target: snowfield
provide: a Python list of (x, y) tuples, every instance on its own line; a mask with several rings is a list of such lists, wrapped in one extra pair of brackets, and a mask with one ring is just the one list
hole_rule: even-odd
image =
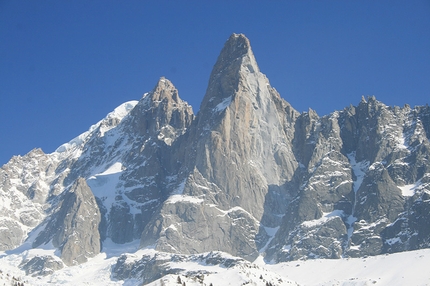
[[(261, 256), (254, 263), (244, 262), (229, 268), (219, 265), (208, 265), (196, 261), (168, 262), (170, 268), (183, 269), (183, 274), (167, 275), (146, 285), (152, 286), (165, 285), (178, 285), (178, 279), (187, 285), (263, 285), (404, 285), (430, 285), (430, 273), (427, 268), (430, 263), (430, 249), (421, 250), (363, 258), (350, 258), (327, 260), (322, 259), (272, 264), (265, 264)], [(52, 256), (52, 250), (37, 250), (37, 254), (32, 250), (26, 250), (20, 253), (10, 254), (2, 253), (0, 259), (0, 281), (9, 285), (13, 282), (13, 278), (25, 283), (25, 285), (88, 285), (142, 285), (142, 282), (135, 279), (115, 280), (111, 278), (111, 270), (117, 259), (124, 252), (137, 259), (145, 255), (152, 255), (157, 252), (152, 249), (138, 249), (138, 241), (123, 245), (119, 245), (108, 241), (104, 245), (108, 250), (91, 259), (86, 263), (76, 266), (66, 267), (49, 276), (41, 277), (26, 276), (18, 267), (22, 260), (30, 256), (47, 254)], [(199, 275), (190, 276), (185, 273), (203, 273)], [(221, 254), (227, 258), (234, 258), (227, 254)]]
[(266, 268), (275, 273), (282, 274), (288, 279), (295, 281), (301, 285), (406, 285), (430, 285), (430, 274), (428, 267), (430, 260), (430, 249), (421, 250), (361, 258), (335, 259), (298, 261), (278, 264), (276, 265), (266, 265)]

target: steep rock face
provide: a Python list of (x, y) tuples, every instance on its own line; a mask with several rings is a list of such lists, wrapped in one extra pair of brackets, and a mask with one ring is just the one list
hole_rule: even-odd
[(268, 80), (259, 70), (247, 38), (242, 35), (233, 34), (226, 43), (215, 65), (211, 75), (208, 88), (195, 124), (185, 140), (187, 157), (182, 172), (183, 176), (179, 177), (177, 190), (173, 193), (179, 197), (173, 202), (168, 200), (164, 204), (159, 217), (143, 232), (142, 243), (144, 245), (158, 237), (157, 249), (185, 253), (195, 253), (213, 250), (220, 250), (251, 259), (257, 257), (259, 245), (267, 238), (263, 227), (259, 222), (271, 227), (276, 227), (280, 222), (279, 217), (285, 210), (286, 204), (276, 204), (280, 200), (288, 202), (290, 195), (288, 190), (282, 186), (291, 180), (297, 165), (291, 149), (292, 133), (288, 127), (293, 125), (298, 114), (270, 85)]
[[(270, 85), (268, 80), (259, 70), (248, 41), (244, 36), (233, 34), (226, 43), (216, 63), (210, 79), (208, 89), (202, 104), (198, 119), (197, 131), (196, 158), (192, 164), (205, 178), (219, 187), (229, 199), (223, 209), (239, 206), (251, 213), (254, 217), (260, 220), (264, 212), (263, 207), (268, 185), (280, 186), (291, 179), (294, 172), (297, 167), (297, 163), (291, 151), (291, 137), (287, 137), (284, 131), (284, 123), (294, 124), (294, 120), (298, 115), (279, 95)], [(248, 200), (246, 190), (251, 190), (253, 200)]]
[[(412, 109), (408, 106), (390, 108), (378, 101), (374, 97), (370, 97), (367, 101), (363, 98), (358, 107), (349, 109), (344, 115), (343, 122), (349, 128), (344, 128), (344, 138), (348, 138), (351, 134), (355, 134), (353, 141), (358, 144), (352, 148), (351, 158), (354, 157), (354, 162), (360, 160), (362, 168), (358, 171), (360, 178), (356, 183), (354, 206), (354, 215), (356, 221), (347, 253), (353, 256), (380, 254), (389, 249), (392, 251), (396, 248), (389, 248), (393, 241), (384, 237), (394, 223), (399, 226), (398, 220), (405, 217), (404, 213), (411, 213), (411, 205), (415, 205), (416, 201), (410, 197), (413, 192), (412, 188), (425, 189), (425, 184), (420, 183), (429, 171), (428, 155), (427, 151), (429, 144), (424, 127), (419, 116), (421, 108)], [(406, 230), (410, 231), (410, 226), (403, 225)], [(351, 152), (351, 147), (347, 145), (345, 149)], [(403, 239), (408, 235), (404, 234)]]
[(408, 106), (390, 108), (378, 101), (373, 97), (369, 97), (367, 102), (364, 98), (356, 108), (352, 106), (342, 111), (320, 118), (311, 110), (297, 118), (295, 126), (295, 136), (293, 149), (301, 165), (299, 192), (296, 198), (289, 204), (282, 224), (267, 248), (267, 260), (282, 261), (313, 257), (338, 258), (345, 255), (350, 256), (376, 255), (383, 253), (411, 249), (428, 244), (428, 234), (423, 228), (416, 228), (416, 221), (427, 216), (422, 213), (428, 208), (428, 201), (422, 199), (422, 195), (428, 193), (428, 184), (424, 183), (428, 174), (428, 141), (423, 120), (427, 120), (427, 110), (422, 107), (412, 109)]
[(45, 244), (50, 242), (61, 251), (61, 258), (66, 265), (70, 265), (79, 264), (87, 261), (87, 258), (97, 255), (101, 249), (101, 244), (99, 231), (99, 227), (101, 220), (101, 215), (97, 205), (96, 200), (85, 180), (80, 177), (75, 183), (64, 195), (62, 199), (61, 206), (50, 217), (45, 227), (39, 234), (33, 243), (33, 247), (37, 247), (43, 243)]
[(373, 223), (382, 217), (386, 218), (390, 221), (394, 221), (397, 217), (404, 209), (404, 199), (401, 194), (401, 190), (396, 186), (390, 177), (386, 169), (380, 165), (378, 166), (372, 166), (367, 173), (360, 188), (358, 189), (356, 198), (360, 203), (356, 206), (354, 215), (370, 223)]
[(169, 185), (178, 167), (178, 160), (170, 164), (172, 151), (170, 145), (185, 132), (194, 119), (191, 107), (179, 98), (178, 92), (171, 82), (164, 78), (161, 78), (155, 88), (149, 93), (144, 96), (130, 113), (130, 116), (125, 119), (121, 126), (126, 134), (132, 135), (129, 141), (131, 148), (125, 152), (120, 160), (123, 165), (123, 170), (118, 174), (117, 195), (114, 202), (108, 210), (108, 235), (115, 242), (121, 243), (128, 242), (140, 237), (143, 229), (160, 205), (169, 195)]
[(301, 114), (296, 121), (293, 150), (300, 163), (300, 169), (297, 170), (295, 187), (297, 191), (293, 201), (289, 204), (283, 217), (283, 221), (275, 235), (267, 247), (266, 254), (266, 259), (270, 260), (281, 261), (322, 257), (327, 258), (338, 258), (342, 255), (345, 242), (347, 238), (347, 227), (343, 221), (351, 214), (352, 204), (350, 195), (353, 184), (352, 174), (347, 156), (342, 151), (343, 144), (340, 135), (340, 127), (338, 121), (339, 116), (337, 112), (321, 118), (312, 110), (308, 112)]
[(415, 188), (415, 194), (406, 200), (406, 211), (400, 214), (396, 221), (385, 228), (381, 233), (381, 234), (384, 239), (383, 251), (388, 253), (428, 248), (430, 247), (430, 222), (429, 218), (430, 208), (430, 195), (428, 191), (430, 187), (430, 176), (427, 175), (421, 179), (421, 184)]
[(176, 167), (171, 168), (164, 162), (170, 159), (169, 153), (170, 145), (175, 141), (177, 137), (183, 134), (194, 119), (191, 107), (179, 98), (177, 89), (166, 78), (161, 78), (153, 90), (143, 96), (141, 100), (132, 106), (126, 116), (112, 125), (111, 120), (104, 124), (100, 124), (87, 139), (83, 147), (82, 155), (73, 163), (68, 180), (75, 180), (75, 176), (85, 176), (94, 194), (99, 200), (99, 204), (103, 213), (102, 236), (111, 238), (113, 242), (120, 243), (129, 242), (139, 237), (143, 229), (158, 207), (168, 196), (167, 186), (170, 182), (169, 172)]

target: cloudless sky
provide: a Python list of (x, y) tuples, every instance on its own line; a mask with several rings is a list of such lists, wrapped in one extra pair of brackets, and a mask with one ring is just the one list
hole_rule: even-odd
[(285, 99), (300, 112), (313, 108), (321, 116), (359, 103), (362, 95), (375, 95), (377, 99), (388, 105), (425, 105), (430, 99), (430, 0), (397, 1), (393, 0), (291, 1), (102, 1), (98, 0), (50, 1), (14, 1), (0, 0), (0, 167), (14, 155), (22, 155), (39, 146), (47, 154), (86, 130), (123, 102), (138, 99), (153, 88), (161, 76), (169, 78), (178, 89), (180, 97), (190, 103), (196, 113), (205, 93), (211, 70), (225, 42), (232, 33), (243, 33), (248, 37), (261, 70)]

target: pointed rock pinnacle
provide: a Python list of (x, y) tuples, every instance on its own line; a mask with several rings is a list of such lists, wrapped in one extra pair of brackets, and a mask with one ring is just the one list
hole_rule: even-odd
[(225, 44), (217, 60), (211, 73), (207, 91), (199, 110), (214, 109), (222, 109), (221, 106), (225, 106), (230, 102), (229, 97), (234, 95), (238, 89), (241, 81), (247, 78), (246, 73), (259, 74), (259, 69), (251, 49), (249, 40), (242, 34), (232, 34)]
[(229, 38), (225, 44), (219, 56), (215, 65), (212, 74), (216, 74), (224, 70), (228, 66), (232, 63), (248, 54), (252, 54), (251, 45), (250, 47), (250, 42), (246, 36), (242, 34), (237, 34), (233, 33)]
[(181, 101), (178, 95), (178, 91), (177, 90), (170, 80), (167, 79), (163, 77), (161, 77), (152, 92), (152, 96), (151, 100), (154, 101), (162, 101), (166, 97), (169, 101), (173, 100), (177, 104), (180, 100)]

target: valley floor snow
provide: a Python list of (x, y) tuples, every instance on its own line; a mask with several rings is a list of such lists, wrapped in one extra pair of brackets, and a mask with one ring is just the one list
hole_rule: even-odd
[(430, 273), (427, 268), (430, 262), (430, 249), (422, 250), (370, 257), (364, 258), (336, 259), (316, 260), (298, 261), (265, 266), (270, 270), (277, 273), (282, 274), (288, 279), (296, 282), (301, 285), (430, 285)]
[[(181, 268), (190, 271), (204, 270), (212, 273), (204, 275), (204, 280), (200, 281), (184, 275), (175, 275), (166, 276), (149, 284), (153, 286), (164, 285), (176, 285), (178, 276), (188, 285), (236, 285), (260, 285), (265, 286), (267, 281), (275, 285), (426, 285), (430, 285), (430, 274), (428, 270), (430, 263), (430, 248), (422, 250), (363, 258), (335, 259), (298, 261), (276, 264), (265, 264), (261, 257), (254, 262), (229, 268), (206, 265), (194, 262), (170, 262), (171, 268)], [(117, 258), (121, 253), (128, 252), (137, 257), (156, 252), (152, 249), (144, 249), (138, 250), (138, 241), (124, 245), (118, 245), (107, 241), (104, 246), (109, 250), (98, 255), (82, 265), (64, 268), (49, 276), (43, 277), (35, 277), (27, 276), (17, 267), (28, 252), (5, 255), (7, 253), (0, 254), (0, 269), (7, 274), (18, 278), (27, 285), (142, 285), (133, 278), (126, 281), (115, 281), (110, 278), (111, 267), (116, 263)]]

